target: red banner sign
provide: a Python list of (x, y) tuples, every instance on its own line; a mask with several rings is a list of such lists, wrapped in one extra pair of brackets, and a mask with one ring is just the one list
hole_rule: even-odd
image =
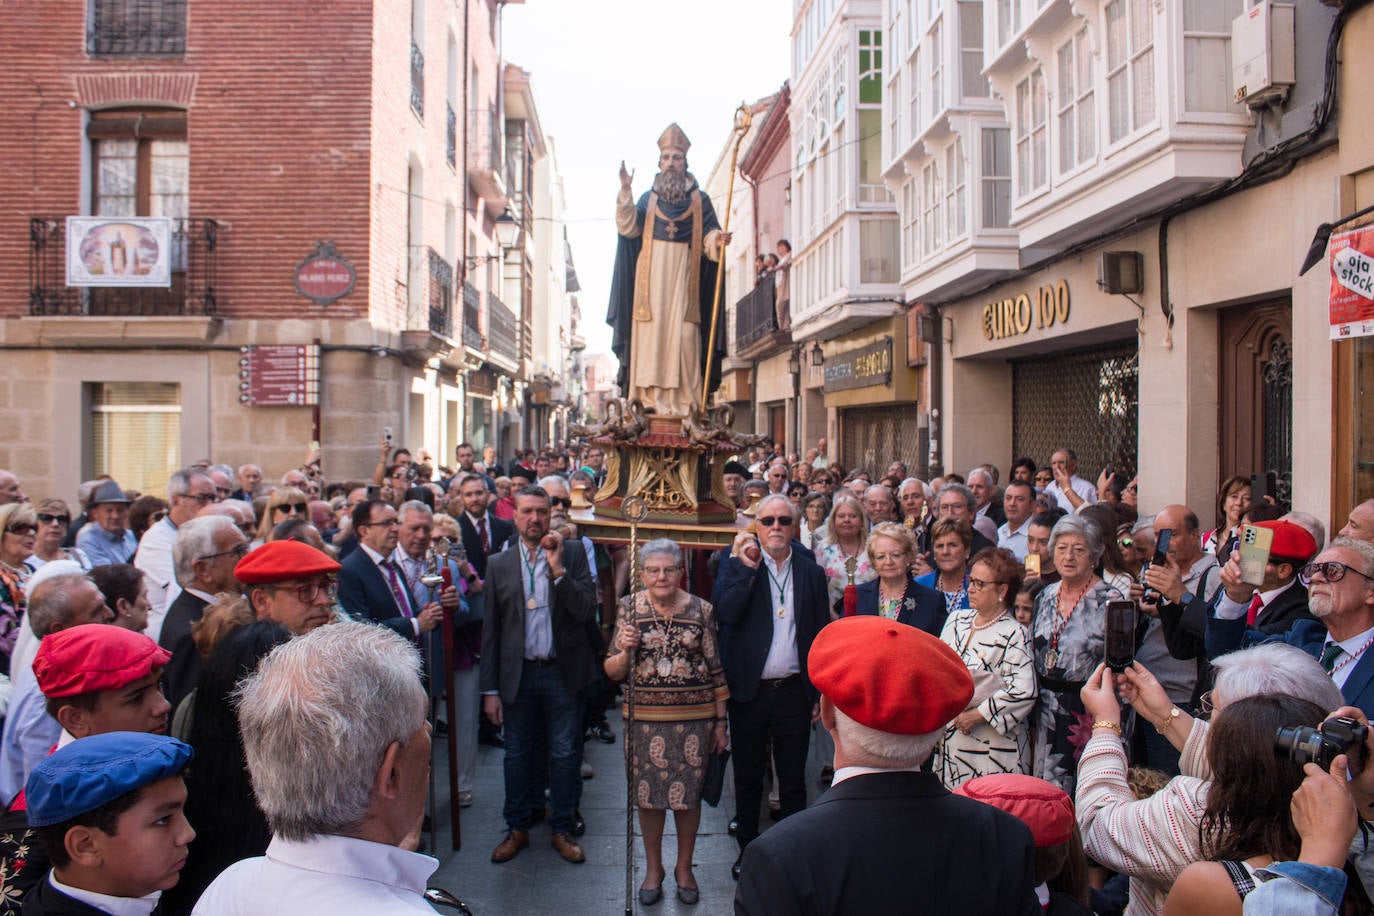
[(260, 345), (241, 347), (240, 370), (240, 402), (253, 406), (297, 406), (312, 405), (318, 402), (318, 348), (312, 345)]
[(1329, 317), (1332, 340), (1374, 335), (1374, 226), (1366, 226), (1334, 235), (1330, 239), (1329, 257), (1331, 272), (1331, 284), (1329, 298)]

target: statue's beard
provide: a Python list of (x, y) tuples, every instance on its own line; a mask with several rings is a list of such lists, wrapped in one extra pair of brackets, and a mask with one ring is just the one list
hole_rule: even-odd
[(661, 171), (655, 176), (653, 190), (663, 202), (670, 204), (683, 203), (696, 183), (694, 176), (689, 171)]

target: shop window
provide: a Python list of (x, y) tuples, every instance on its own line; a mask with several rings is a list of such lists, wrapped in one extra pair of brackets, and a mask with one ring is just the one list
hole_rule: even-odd
[(1231, 22), (1243, 12), (1243, 0), (1183, 0), (1184, 109), (1191, 112), (1232, 112), (1238, 110), (1230, 92), (1230, 44)]
[(1046, 93), (1043, 68), (1038, 68), (1016, 85), (1016, 148), (1017, 186), (1018, 196), (1023, 197), (1046, 187), (1048, 180), (1047, 155)]
[(982, 4), (977, 2), (959, 2), (959, 20), (961, 92), (964, 98), (987, 98), (990, 93), (989, 82), (983, 74), (983, 45), (984, 41)]
[(1010, 130), (1006, 128), (982, 128), (981, 135), (982, 229), (1008, 228), (1010, 222), (1011, 208)]
[(901, 460), (911, 468), (924, 468), (927, 454), (922, 442), (918, 425), (918, 413), (913, 403), (878, 407), (848, 408), (840, 411), (840, 430), (841, 438), (839, 459), (847, 466), (867, 469), (871, 473), (883, 472), (893, 460)]
[(90, 409), (90, 451), (92, 459), (92, 477), (108, 474), (124, 487), (155, 494), (164, 493), (170, 473), (182, 466), (180, 385), (176, 383), (142, 382), (103, 382), (87, 384)]
[(1087, 29), (1085, 27), (1057, 50), (1058, 69), (1057, 118), (1060, 172), (1068, 172), (1081, 163), (1089, 161), (1095, 155), (1095, 116), (1091, 50), (1089, 46)]
[(1156, 115), (1153, 52), (1153, 0), (1112, 0), (1105, 6), (1109, 132), (1110, 141), (1115, 143), (1134, 131), (1154, 121)]

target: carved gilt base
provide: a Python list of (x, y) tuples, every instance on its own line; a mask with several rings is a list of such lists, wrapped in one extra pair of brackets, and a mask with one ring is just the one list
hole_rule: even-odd
[(616, 519), (624, 518), (619, 506), (627, 497), (636, 496), (643, 500), (649, 510), (646, 521), (676, 524), (705, 524), (734, 523), (736, 513), (723, 483), (723, 467), (734, 448), (702, 448), (680, 433), (661, 432), (651, 429), (632, 442), (618, 442), (608, 438), (592, 440), (606, 453), (606, 478), (594, 499), (594, 515)]

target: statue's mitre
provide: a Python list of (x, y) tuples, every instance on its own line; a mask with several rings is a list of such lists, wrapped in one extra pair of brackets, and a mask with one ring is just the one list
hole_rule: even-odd
[(675, 121), (667, 127), (658, 139), (658, 145), (661, 151), (669, 149), (676, 149), (686, 154), (691, 144), (687, 137)]

